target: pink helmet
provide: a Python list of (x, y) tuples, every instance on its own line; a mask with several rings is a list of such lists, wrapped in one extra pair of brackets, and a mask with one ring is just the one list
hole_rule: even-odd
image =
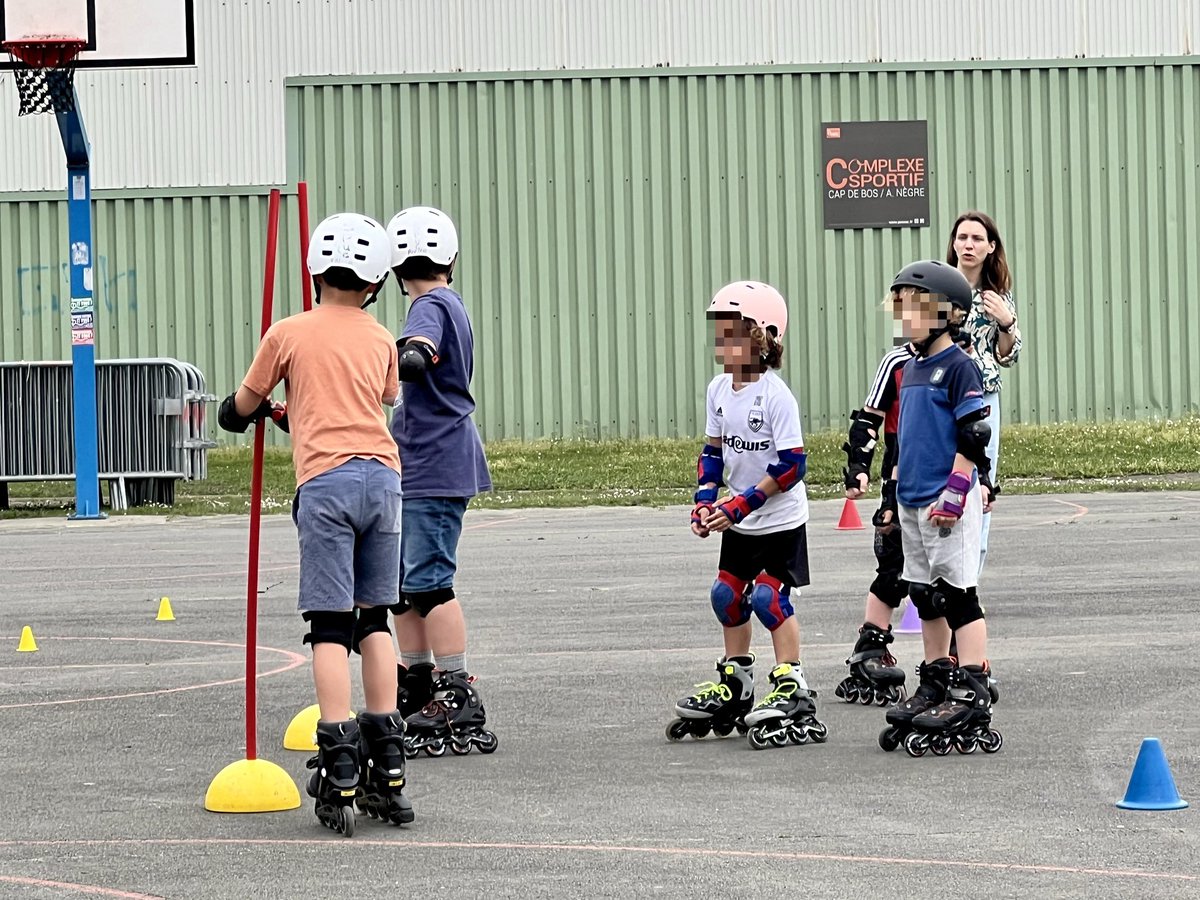
[(776, 337), (781, 338), (786, 330), (788, 314), (785, 300), (776, 289), (762, 282), (752, 281), (738, 281), (721, 288), (713, 297), (705, 313), (710, 317), (724, 313), (733, 313), (752, 321), (764, 329), (774, 328)]

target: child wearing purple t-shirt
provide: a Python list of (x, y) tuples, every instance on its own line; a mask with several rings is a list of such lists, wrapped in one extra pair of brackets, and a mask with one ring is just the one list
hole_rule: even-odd
[(469, 388), (473, 372), (473, 333), (463, 299), (449, 287), (459, 252), (457, 230), (447, 214), (431, 207), (412, 207), (395, 214), (387, 227), (393, 243), (392, 269), (405, 294), (413, 298), (398, 346), (402, 395), (393, 415), (392, 433), (399, 447), (402, 469), (401, 597), (393, 609), (400, 652), (399, 706), (408, 723), (406, 750), (411, 756), (423, 749), (429, 756), (440, 756), (448, 748), (461, 755), (475, 748), (490, 754), (498, 744), (494, 734), (484, 729), (486, 719), (481, 697), (465, 667), (466, 629), (464, 614), (453, 587), (463, 518), (470, 498), (492, 487), (482, 443), (471, 417), (476, 406)]

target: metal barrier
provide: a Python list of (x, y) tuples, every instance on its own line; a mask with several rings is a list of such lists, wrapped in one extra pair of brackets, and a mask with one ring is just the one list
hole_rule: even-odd
[[(195, 366), (170, 358), (96, 361), (99, 479), (109, 481), (111, 509), (118, 510), (153, 502), (173, 505), (176, 480), (199, 480), (207, 477), (207, 450), (217, 445), (206, 438), (206, 405), (218, 398), (206, 392), (204, 375)], [(7, 482), (66, 480), (74, 479), (74, 452), (71, 363), (65, 361), (0, 363), (0, 508), (7, 508)]]

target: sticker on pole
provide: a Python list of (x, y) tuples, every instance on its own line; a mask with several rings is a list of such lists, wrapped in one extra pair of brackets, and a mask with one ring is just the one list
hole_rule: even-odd
[(72, 330), (90, 330), (94, 328), (94, 313), (90, 312), (76, 313), (72, 314), (71, 318)]
[(90, 312), (94, 312), (93, 298), (71, 298), (71, 313)]
[(95, 345), (94, 329), (90, 328), (72, 328), (72, 346), (91, 346)]

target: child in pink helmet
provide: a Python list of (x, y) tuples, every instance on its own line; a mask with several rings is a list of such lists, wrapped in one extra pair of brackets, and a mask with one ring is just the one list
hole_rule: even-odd
[[(669, 740), (746, 731), (753, 748), (826, 741), (827, 727), (816, 719), (815, 694), (807, 687), (800, 663), (799, 627), (794, 615), (790, 590), (809, 584), (806, 530), (808, 507), (804, 481), (806, 462), (797, 400), (776, 371), (781, 365), (787, 318), (786, 302), (777, 290), (762, 282), (742, 281), (724, 286), (712, 299), (706, 314), (716, 325), (716, 356), (723, 369), (707, 386), (705, 442), (698, 461), (698, 486), (691, 518), (692, 532), (703, 539), (716, 532), (721, 535), (719, 570), (710, 601), (723, 630), (725, 655), (717, 662), (718, 681), (697, 684), (698, 692), (676, 703), (678, 717), (666, 728)], [(751, 616), (756, 616), (771, 632), (776, 664), (770, 674), (771, 691), (755, 706), (751, 646)], [(718, 502), (721, 485), (728, 487), (730, 494)]]

